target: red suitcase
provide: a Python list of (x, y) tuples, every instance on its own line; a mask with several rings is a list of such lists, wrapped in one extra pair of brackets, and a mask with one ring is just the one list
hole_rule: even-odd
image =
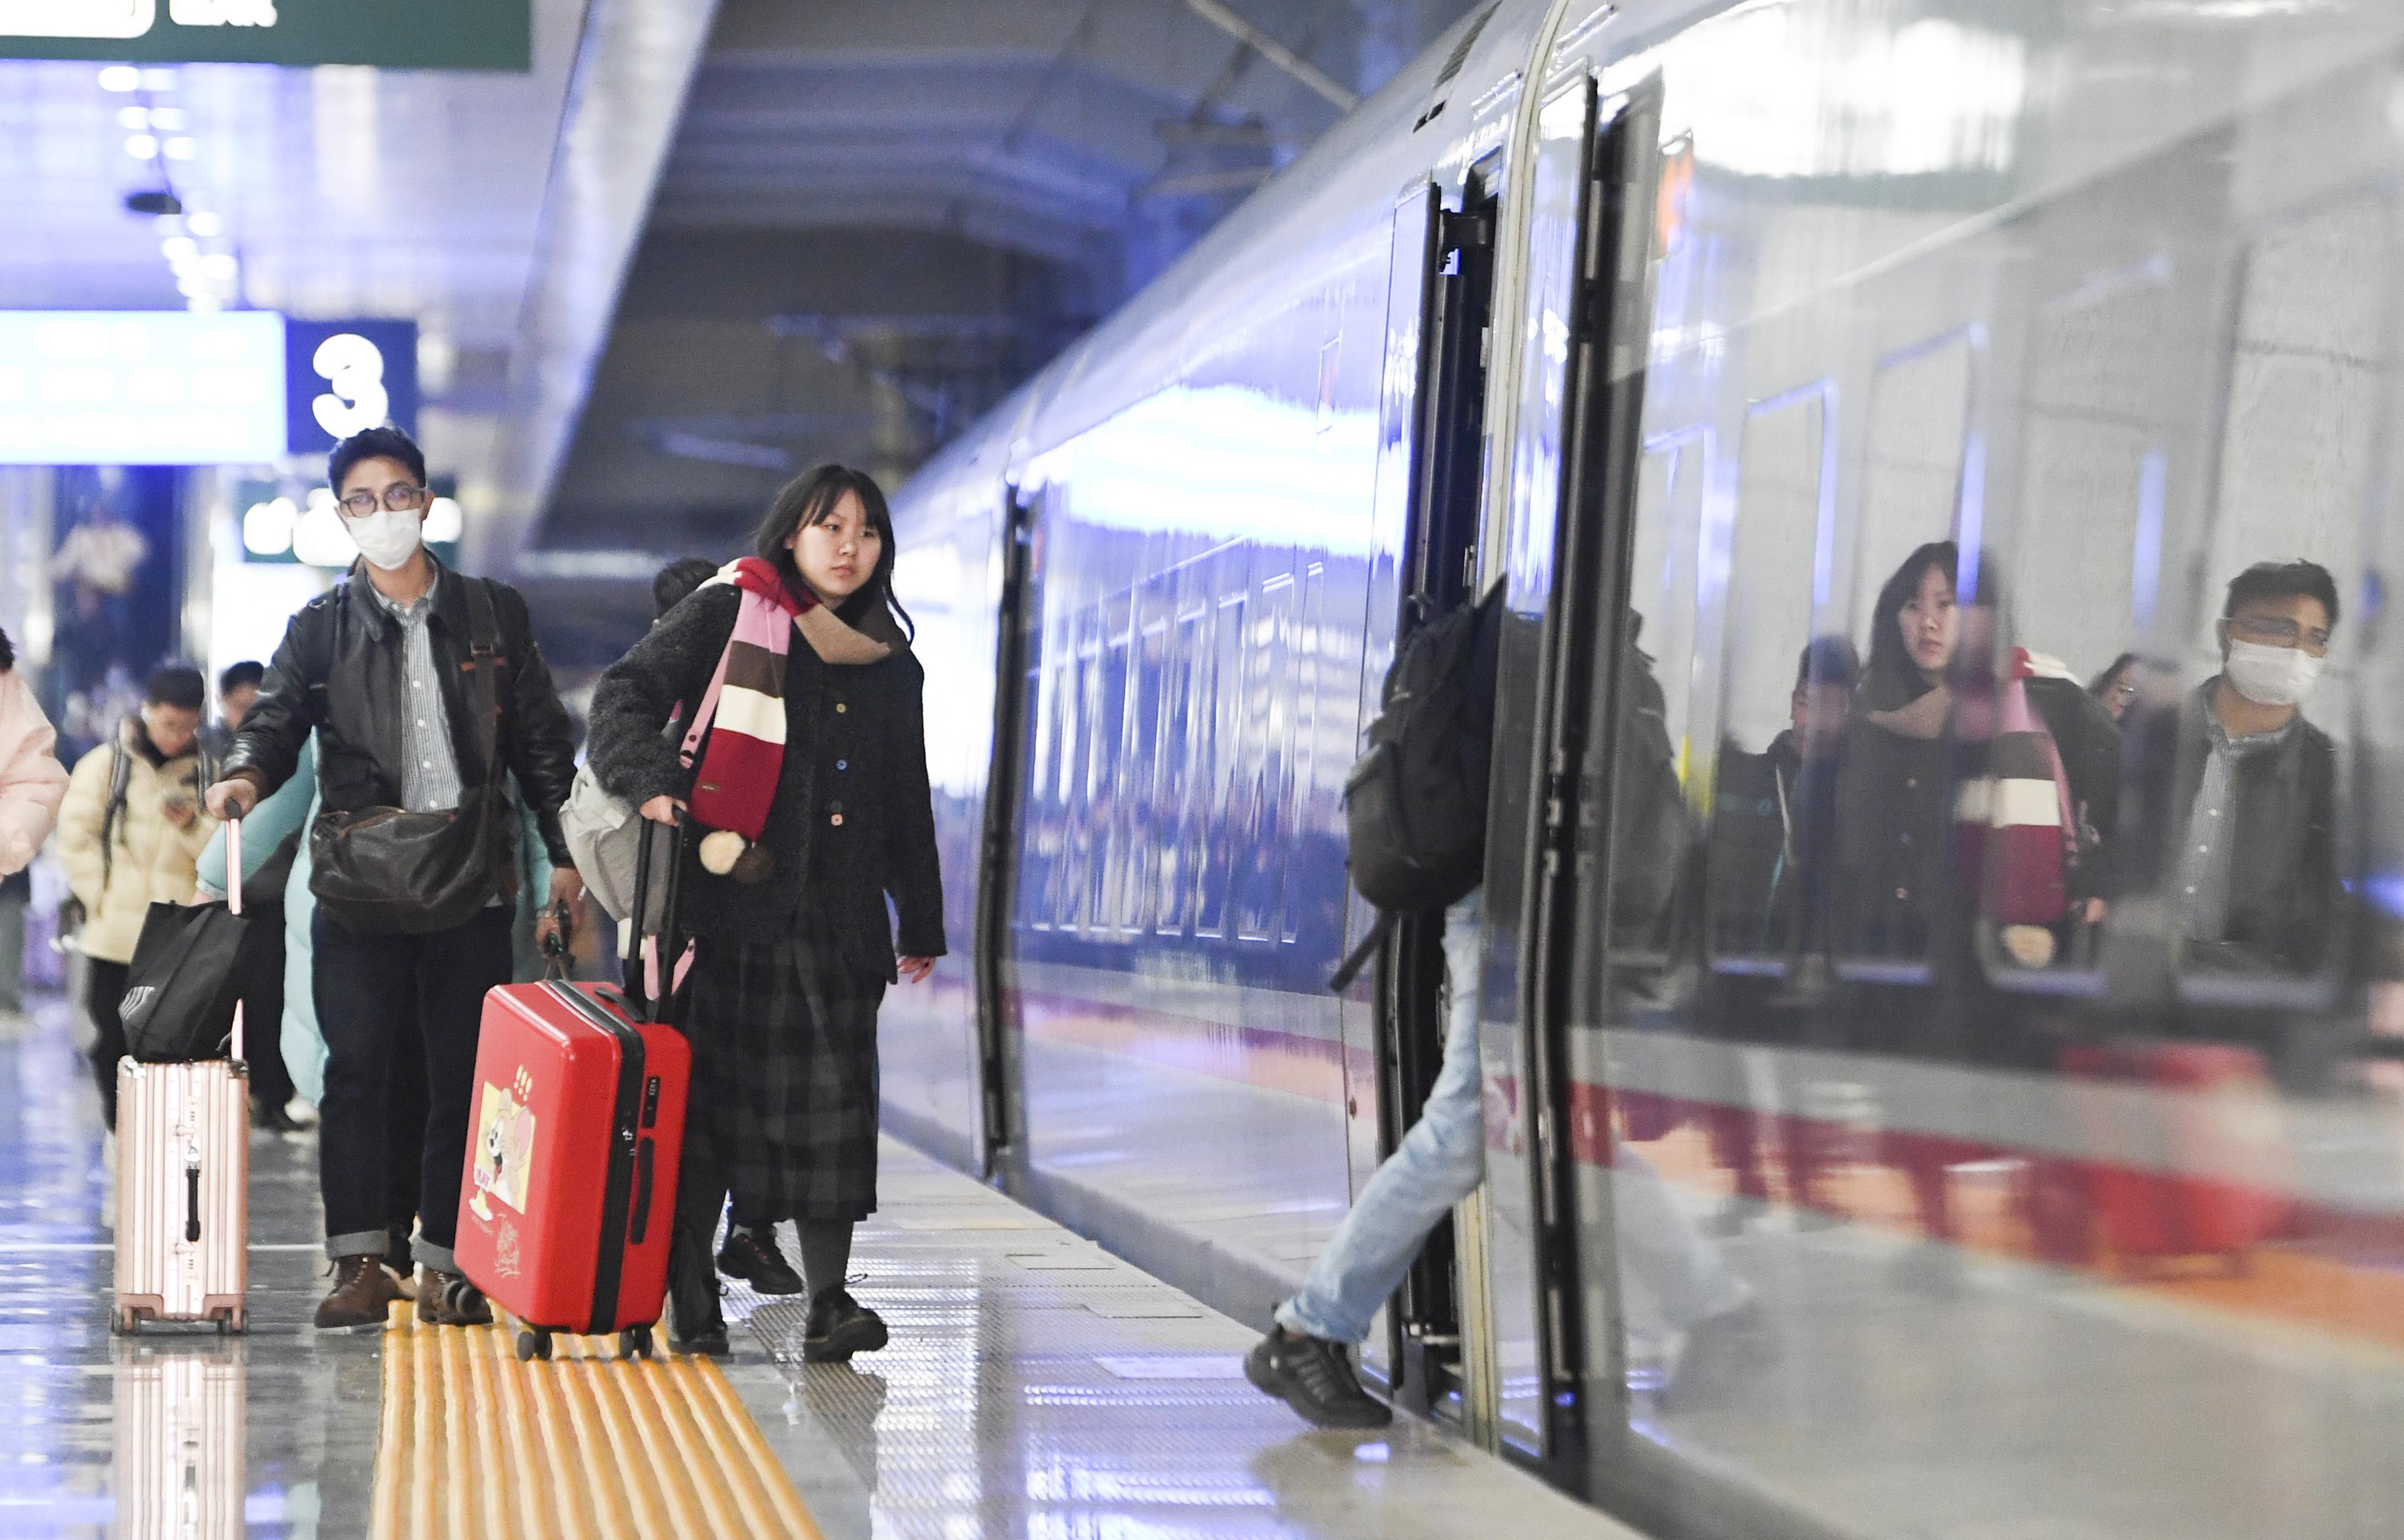
[(2075, 1083), (2137, 1084), (2173, 1094), (2161, 1127), (2130, 1128), (2126, 1101), (2091, 1094), (2081, 1099), (2085, 1123), (2104, 1147), (2133, 1131), (2174, 1168), (2171, 1172), (2145, 1169), (2116, 1160), (2093, 1160), (2083, 1173), (2099, 1237), (2107, 1249), (2128, 1262), (2171, 1256), (2218, 1255), (2231, 1271), (2243, 1271), (2251, 1249), (2284, 1223), (2289, 1166), (2277, 1097), (2258, 1054), (2234, 1045), (2132, 1042), (2072, 1047), (2063, 1053), (2062, 1068)]
[[(550, 1357), (552, 1334), (618, 1335), (622, 1355), (648, 1354), (664, 1298), (691, 1065), (690, 1044), (676, 1028), (643, 1016), (618, 988), (552, 980), (490, 990), (482, 1019), (468, 1155), (454, 1250), (462, 1273), (523, 1323), (516, 1346), (519, 1358)], [(673, 917), (676, 896), (672, 879), (666, 902)]]

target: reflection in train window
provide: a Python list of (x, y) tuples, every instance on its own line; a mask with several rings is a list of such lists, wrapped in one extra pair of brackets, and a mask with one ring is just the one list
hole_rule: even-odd
[(2159, 347), (2169, 328), (2168, 263), (2152, 260), (2091, 279), (2037, 309), (2028, 327), (2020, 397), (2020, 483), (2017, 509), (1993, 511), (1986, 525), (1987, 548), (2006, 568), (1995, 576), (1997, 650), (1978, 664), (1977, 678), (1994, 686), (2004, 718), (1992, 741), (1975, 746), (1984, 762), (1972, 791), (1979, 832), (1979, 903), (1992, 960), (2007, 983), (2018, 969), (2087, 965), (2097, 954), (2098, 928), (2117, 890), (2114, 861), (2122, 759), (2114, 714), (2086, 682), (2122, 665), (2145, 633), (2159, 595), (2166, 466), (2155, 420)]
[(2137, 729), (2175, 779), (2148, 785), (2161, 852), (2158, 872), (2178, 914), (2184, 973), (2203, 998), (2261, 981), (2308, 977), (2338, 966), (2351, 781), (2349, 747), (2360, 738), (2355, 682), (2376, 419), (2384, 407), (2384, 288), (2395, 260), (2392, 202), (2363, 197), (2321, 209), (2272, 231), (2248, 249), (2228, 371), (2217, 502), (2199, 612), (2198, 675), (2211, 678), (2176, 707), (2150, 713)]
[(1162, 761), (1167, 780), (1159, 813), (1168, 836), (1161, 854), (1155, 911), (1160, 933), (1180, 934), (1192, 923), (1208, 819), (1207, 807), (1209, 734), (1203, 664), (1210, 654), (1210, 626), (1216, 610), (1206, 599), (1198, 598), (1195, 566), (1181, 569), (1181, 592), (1186, 602), (1176, 616), (1176, 642), (1171, 660), (1170, 709), (1164, 715)]
[[(1880, 585), (1914, 548), (1952, 535), (1958, 503), (1978, 478), (1979, 468), (1969, 463), (1969, 416), (1978, 364), (1983, 356), (1983, 334), (1965, 328), (1884, 358), (1872, 379), (1869, 397), (1866, 469), (1858, 513), (1851, 533), (1850, 599), (1853, 637), (1866, 642), (1869, 608)], [(1821, 628), (1836, 629), (1829, 618)]]
[(1709, 427), (1697, 427), (1648, 441), (1639, 473), (1628, 587), (1629, 623), (1637, 627), (1636, 644), (1651, 660), (1664, 696), (1664, 724), (1684, 774), (1696, 620), (1698, 549), (1705, 486), (1711, 472), (1713, 435)]
[(1217, 599), (1216, 654), (1202, 714), (1209, 723), (1209, 748), (1203, 763), (1209, 766), (1206, 798), (1206, 833), (1199, 871), (1195, 935), (1213, 939), (1226, 936), (1226, 910), (1241, 819), (1239, 771), (1245, 735), (1243, 726), (1250, 594), (1240, 588)]
[(1293, 715), (1290, 694), (1291, 640), (1298, 592), (1291, 575), (1279, 575), (1262, 583), (1247, 657), (1249, 703), (1244, 714), (1245, 756), (1238, 782), (1239, 891), (1237, 920), (1238, 940), (1268, 941), (1279, 935), (1286, 861), (1292, 840), (1285, 815), (1290, 806)]
[(1828, 518), (1834, 386), (1820, 383), (1757, 405), (1749, 413), (1740, 447), (1737, 503), (1726, 555), (1721, 739), (1712, 774), (1712, 807), (1707, 871), (1712, 956), (1721, 961), (1775, 957), (1788, 950), (1796, 938), (1803, 862), (1812, 824), (1802, 803), (1806, 743), (1824, 763), (1838, 746), (1824, 696), (1834, 692), (1834, 727), (1840, 733), (1851, 669), (1807, 683), (1797, 674), (1813, 620), (1815, 555)]

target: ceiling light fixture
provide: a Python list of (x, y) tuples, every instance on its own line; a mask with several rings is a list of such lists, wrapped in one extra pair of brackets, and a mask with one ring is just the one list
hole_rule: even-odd
[(189, 236), (179, 235), (167, 238), (161, 243), (161, 254), (172, 262), (189, 259), (199, 253), (197, 242)]
[(138, 161), (151, 161), (159, 155), (159, 142), (155, 136), (146, 133), (132, 134), (124, 141), (125, 153)]
[(119, 93), (132, 92), (139, 89), (142, 83), (142, 72), (131, 65), (118, 64), (102, 68), (98, 74), (98, 84), (104, 91)]
[(176, 73), (172, 69), (164, 68), (146, 68), (140, 71), (140, 88), (152, 91), (174, 91), (177, 86)]
[(162, 147), (167, 159), (178, 161), (189, 161), (196, 155), (197, 147), (195, 141), (189, 136), (177, 136), (166, 139)]
[(152, 108), (148, 114), (150, 126), (162, 132), (175, 133), (185, 130), (187, 115), (183, 109), (173, 107)]
[(213, 212), (198, 211), (186, 216), (184, 223), (191, 234), (203, 238), (211, 238), (222, 233), (222, 220)]
[(150, 116), (147, 109), (138, 105), (130, 105), (119, 110), (116, 120), (122, 129), (138, 132), (149, 127)]
[(231, 284), (238, 277), (239, 266), (236, 257), (229, 253), (216, 253), (202, 257), (200, 264), (201, 270), (207, 278), (221, 283)]

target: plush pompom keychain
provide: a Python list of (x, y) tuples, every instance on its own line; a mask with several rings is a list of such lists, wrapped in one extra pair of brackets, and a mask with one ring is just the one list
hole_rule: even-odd
[(713, 875), (731, 877), (739, 883), (753, 884), (765, 880), (774, 871), (774, 861), (769, 851), (732, 831), (719, 830), (705, 835), (699, 845), (698, 855), (704, 868)]
[(708, 833), (700, 842), (698, 853), (700, 861), (706, 870), (715, 875), (725, 876), (732, 873), (736, 863), (746, 851), (748, 842), (739, 833), (725, 829)]

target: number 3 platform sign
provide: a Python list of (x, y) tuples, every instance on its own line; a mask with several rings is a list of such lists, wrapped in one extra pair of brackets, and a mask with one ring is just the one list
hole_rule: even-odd
[(341, 439), (369, 427), (390, 425), (415, 434), (419, 398), (416, 364), (417, 328), (414, 322), (400, 320), (304, 321), (292, 318), (286, 323), (287, 450), (294, 455), (323, 454)]

